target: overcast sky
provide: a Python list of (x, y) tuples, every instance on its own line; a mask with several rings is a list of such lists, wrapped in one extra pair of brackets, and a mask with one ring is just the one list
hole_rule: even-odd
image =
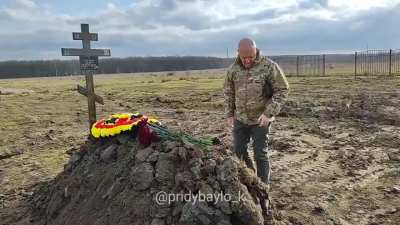
[(225, 57), (228, 48), (230, 58), (235, 55), (238, 40), (243, 37), (251, 37), (255, 39), (259, 48), (267, 55), (290, 54), (337, 53), (367, 49), (395, 49), (400, 48), (400, 0), (249, 0), (245, 1), (227, 0), (72, 0), (65, 1), (56, 0), (0, 0), (0, 60), (46, 59), (61, 58), (61, 47), (81, 47), (80, 41), (73, 41), (71, 32), (80, 30), (80, 23), (90, 23), (90, 31), (99, 33), (99, 41), (91, 45), (97, 48), (111, 48), (112, 57), (177, 55), (216, 56)]

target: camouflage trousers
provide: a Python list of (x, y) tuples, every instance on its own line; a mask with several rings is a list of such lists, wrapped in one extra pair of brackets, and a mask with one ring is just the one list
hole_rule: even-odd
[(249, 125), (241, 122), (235, 119), (233, 130), (233, 148), (236, 155), (246, 163), (248, 167), (255, 171), (254, 167), (253, 162), (250, 157), (248, 151), (248, 146), (251, 137), (253, 144), (254, 156), (257, 168), (257, 176), (261, 178), (264, 183), (269, 184), (270, 182), (270, 175), (271, 171), (269, 158), (268, 147), (269, 134), (271, 123), (268, 124), (268, 126), (261, 127), (257, 124), (253, 125)]

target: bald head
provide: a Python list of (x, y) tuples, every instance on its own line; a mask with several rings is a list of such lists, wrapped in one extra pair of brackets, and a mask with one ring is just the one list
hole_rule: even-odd
[(255, 41), (249, 38), (244, 38), (239, 41), (238, 47), (239, 51), (241, 49), (245, 50), (243, 49), (256, 49), (256, 45)]
[(241, 60), (243, 66), (247, 69), (251, 68), (253, 65), (256, 58), (257, 52), (256, 44), (255, 41), (249, 38), (244, 38), (240, 40), (238, 46), (238, 53)]

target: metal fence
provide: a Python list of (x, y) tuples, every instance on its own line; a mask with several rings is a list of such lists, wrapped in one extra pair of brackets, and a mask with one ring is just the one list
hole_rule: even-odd
[(325, 75), (325, 55), (304, 55), (300, 56), (273, 56), (270, 58), (280, 65), (287, 75), (294, 75), (298, 76), (311, 75)]
[(369, 51), (356, 52), (354, 62), (355, 60), (355, 75), (395, 75), (400, 74), (400, 50), (367, 50)]
[(341, 75), (353, 75), (357, 76), (366, 75), (400, 75), (400, 49), (398, 50), (372, 50), (356, 52), (353, 54), (333, 54), (311, 55), (299, 55), (295, 56), (291, 55), (274, 56), (270, 56), (270, 58), (279, 64), (287, 76), (318, 76)]

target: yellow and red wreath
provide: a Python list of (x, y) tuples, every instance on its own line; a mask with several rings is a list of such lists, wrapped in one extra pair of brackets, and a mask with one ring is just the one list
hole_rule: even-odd
[(91, 131), (92, 135), (96, 138), (113, 136), (121, 133), (121, 132), (130, 130), (134, 127), (138, 125), (141, 121), (145, 121), (151, 124), (160, 124), (160, 122), (154, 118), (150, 118), (139, 113), (133, 113), (135, 114), (127, 113), (121, 114), (114, 114), (104, 119), (99, 120), (92, 125)]

